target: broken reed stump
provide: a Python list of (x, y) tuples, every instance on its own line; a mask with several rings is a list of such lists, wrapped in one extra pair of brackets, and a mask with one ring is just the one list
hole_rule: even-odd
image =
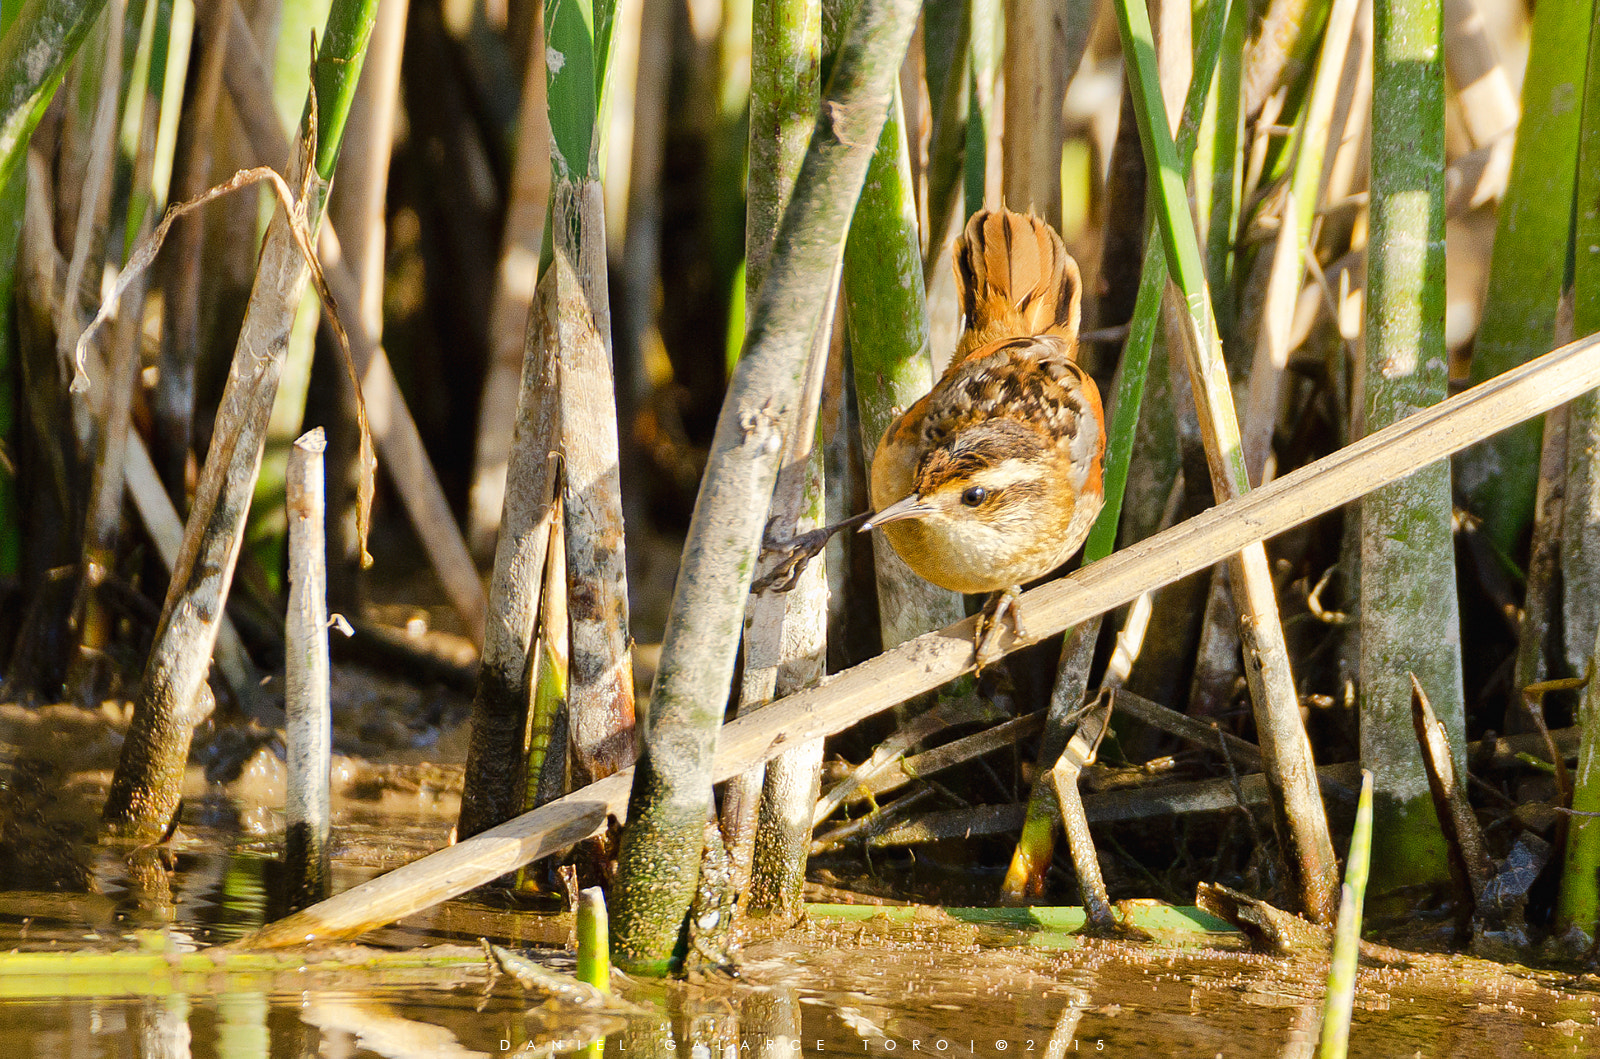
[(324, 455), (327, 443), (323, 428), (316, 427), (296, 440), (289, 455), (286, 480), (289, 523), (288, 602), (285, 625), (286, 655), (286, 737), (288, 764), (285, 849), (288, 907), (295, 911), (328, 897), (330, 885), (330, 764), (331, 744), (330, 677), (324, 517)]
[(293, 322), (311, 272), (296, 239), (316, 233), (337, 155), (344, 118), (360, 72), (376, 9), (375, 0), (334, 0), (316, 61), (300, 141), (289, 164), (289, 183), (299, 196), (293, 219), (277, 208), (270, 224), (216, 420), (214, 433), (130, 724), (102, 817), (107, 834), (144, 843), (159, 841), (174, 823), (194, 728), (210, 714), (211, 699), (205, 680), (243, 535), (244, 525), (260, 466), (267, 426)]

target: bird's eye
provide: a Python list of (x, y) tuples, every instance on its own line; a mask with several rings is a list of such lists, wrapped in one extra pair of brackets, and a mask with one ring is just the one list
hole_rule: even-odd
[(962, 504), (971, 507), (976, 507), (983, 503), (988, 497), (988, 492), (983, 486), (972, 486), (964, 491), (961, 497)]

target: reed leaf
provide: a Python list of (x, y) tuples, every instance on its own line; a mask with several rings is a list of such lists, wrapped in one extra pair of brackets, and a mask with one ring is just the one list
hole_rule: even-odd
[[(1470, 381), (1479, 383), (1535, 356), (1554, 340), (1557, 311), (1566, 270), (1582, 106), (1578, 106), (1593, 7), (1591, 0), (1556, 0), (1538, 5), (1533, 18), (1532, 38), (1509, 184), (1499, 210), (1487, 290), (1474, 347)], [(1483, 519), (1485, 532), (1505, 562), (1517, 567), (1533, 515), (1540, 448), (1541, 425), (1530, 422), (1465, 454), (1456, 461), (1457, 489), (1464, 494), (1468, 508)], [(1397, 100), (1402, 126), (1416, 103)]]

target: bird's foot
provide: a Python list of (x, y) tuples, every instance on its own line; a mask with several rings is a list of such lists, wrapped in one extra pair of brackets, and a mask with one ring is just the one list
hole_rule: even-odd
[(977, 617), (976, 636), (978, 669), (984, 668), (1003, 656), (1000, 643), (1004, 617), (1009, 613), (1016, 639), (1026, 639), (1028, 635), (1023, 620), (1020, 603), (1020, 590), (1016, 585), (994, 592)]
[(824, 549), (827, 543), (835, 534), (860, 525), (870, 516), (871, 511), (842, 521), (785, 539), (774, 539), (770, 522), (763, 538), (762, 555), (778, 555), (778, 560), (768, 572), (752, 584), (750, 591), (784, 593), (793, 589), (810, 561)]

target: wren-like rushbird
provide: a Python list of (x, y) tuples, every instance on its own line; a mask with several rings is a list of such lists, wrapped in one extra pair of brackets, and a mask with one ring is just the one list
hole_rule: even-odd
[(1076, 362), (1082, 278), (1059, 235), (1044, 221), (1003, 209), (974, 214), (952, 254), (964, 326), (949, 366), (931, 391), (890, 423), (872, 458), (870, 490), (875, 512), (768, 546), (786, 558), (754, 588), (785, 591), (832, 534), (847, 527), (879, 528), (901, 558), (920, 576), (942, 587), (966, 593), (995, 593), (980, 616), (977, 647), (980, 666), (994, 660), (1001, 618), (1009, 607), (1020, 635), (1022, 624), (1014, 606), (1020, 585), (1051, 572), (1081, 547), (1103, 503), (1104, 413), (1095, 383)]
[(1103, 503), (1104, 412), (1095, 383), (1076, 362), (1081, 303), (1081, 273), (1058, 235), (1045, 221), (1003, 209), (974, 214), (952, 255), (965, 326), (949, 365), (933, 389), (889, 425), (872, 459), (870, 488), (875, 512), (862, 529), (879, 528), (903, 560), (920, 576), (942, 587), (966, 593), (995, 592), (979, 622), (979, 663), (992, 660), (1001, 615), (1015, 602), (1019, 586), (1060, 566), (1081, 547)]

